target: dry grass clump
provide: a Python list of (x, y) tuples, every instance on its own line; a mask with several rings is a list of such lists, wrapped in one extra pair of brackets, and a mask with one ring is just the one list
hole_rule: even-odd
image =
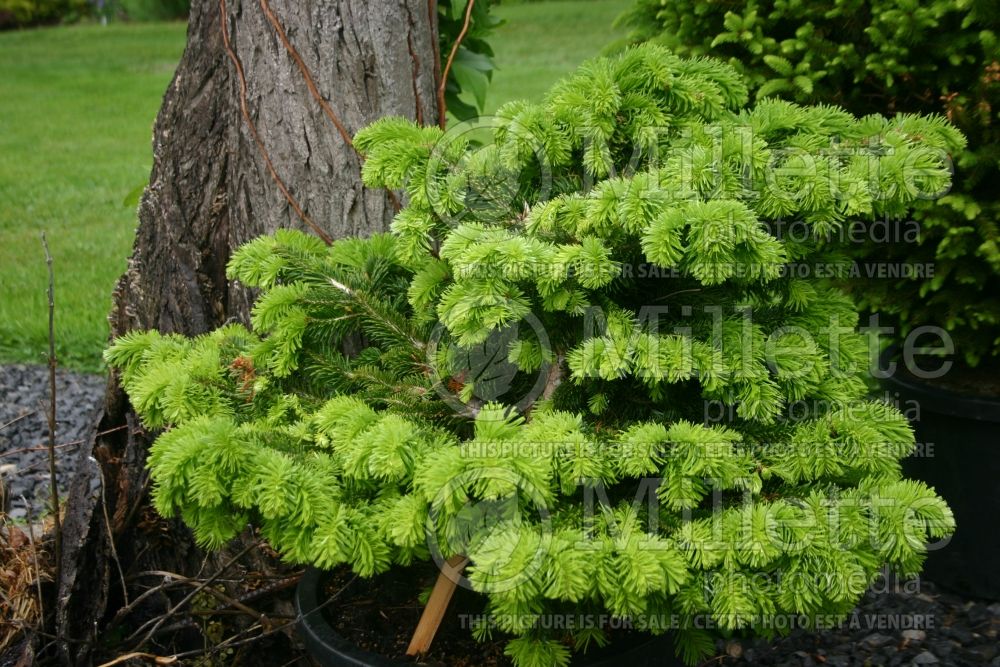
[(40, 626), (43, 615), (41, 596), (41, 586), (52, 579), (50, 556), (41, 540), (38, 526), (17, 526), (4, 514), (0, 512), (0, 655), (17, 642), (22, 631)]

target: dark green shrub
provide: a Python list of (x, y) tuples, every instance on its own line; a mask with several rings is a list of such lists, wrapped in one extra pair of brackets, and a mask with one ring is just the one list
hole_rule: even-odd
[[(456, 41), (462, 36), (449, 70), (445, 94), (446, 110), (461, 121), (472, 118), (484, 109), (487, 90), (495, 68), (494, 53), (488, 41), (489, 36), (503, 22), (491, 14), (491, 6), (498, 3), (494, 0), (480, 0), (469, 7), (469, 0), (439, 0), (437, 4), (440, 62), (443, 72)], [(470, 11), (468, 28), (464, 29), (466, 10)]]
[(139, 21), (154, 21), (182, 19), (187, 17), (190, 7), (190, 0), (120, 0), (117, 4), (120, 12), (130, 20)]
[(86, 0), (0, 0), (0, 30), (5, 29), (55, 23), (76, 20), (89, 11), (90, 5)]
[(1000, 353), (1000, 187), (1000, 121), (1000, 42), (996, 32), (1000, 18), (993, 0), (712, 0), (639, 0), (618, 21), (632, 28), (629, 42), (657, 41), (684, 55), (711, 54), (725, 58), (744, 73), (756, 97), (777, 96), (803, 103), (824, 102), (838, 104), (854, 114), (914, 112), (945, 114), (968, 138), (967, 149), (952, 145), (956, 168), (955, 189), (945, 197), (919, 205), (913, 216), (922, 224), (919, 243), (865, 243), (852, 249), (854, 256), (870, 266), (880, 262), (933, 266), (933, 276), (898, 279), (851, 280), (847, 286), (866, 310), (894, 314), (904, 336), (911, 328), (930, 323), (948, 329), (958, 350), (970, 364)]

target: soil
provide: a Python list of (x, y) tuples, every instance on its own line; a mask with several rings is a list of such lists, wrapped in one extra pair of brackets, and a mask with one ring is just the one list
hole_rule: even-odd
[[(406, 568), (396, 568), (371, 580), (356, 579), (344, 590), (353, 575), (347, 567), (333, 571), (324, 589), (328, 596), (340, 593), (337, 600), (323, 608), (324, 616), (337, 632), (361, 649), (403, 662), (417, 662), (414, 658), (406, 656), (406, 650), (424, 608), (419, 598), (435, 583), (438, 571), (432, 563), (423, 563)], [(484, 598), (468, 589), (457, 587), (444, 620), (436, 633), (431, 649), (421, 660), (422, 664), (453, 667), (494, 667), (511, 663), (503, 654), (503, 642), (480, 643), (475, 640), (468, 625), (461, 622), (483, 613)]]
[[(324, 616), (338, 633), (360, 648), (400, 662), (419, 662), (405, 653), (423, 610), (422, 593), (429, 593), (440, 571), (431, 563), (420, 563), (407, 568), (398, 568), (369, 580), (355, 579), (346, 566), (331, 573), (323, 592), (328, 596), (337, 595), (337, 599), (323, 609)], [(428, 653), (420, 657), (419, 664), (437, 667), (506, 667), (512, 664), (503, 651), (509, 636), (493, 631), (493, 641), (478, 642), (474, 639), (470, 625), (473, 619), (483, 615), (486, 601), (484, 596), (460, 586), (456, 590)], [(673, 645), (668, 637), (656, 638), (649, 634), (614, 626), (605, 632), (610, 642), (604, 647), (591, 646), (585, 653), (574, 653), (571, 664), (576, 667), (598, 664), (605, 665), (607, 659), (616, 657), (626, 650), (652, 642), (662, 643), (662, 650), (668, 654), (659, 665), (670, 667), (676, 663), (668, 658)]]

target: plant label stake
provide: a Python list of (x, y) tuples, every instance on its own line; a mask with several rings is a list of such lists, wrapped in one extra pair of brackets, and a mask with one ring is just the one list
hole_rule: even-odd
[(427, 604), (418, 623), (406, 652), (408, 656), (426, 653), (429, 649), (446, 611), (455, 590), (460, 572), (468, 561), (467, 556), (457, 555), (449, 559), (442, 569), (436, 581)]

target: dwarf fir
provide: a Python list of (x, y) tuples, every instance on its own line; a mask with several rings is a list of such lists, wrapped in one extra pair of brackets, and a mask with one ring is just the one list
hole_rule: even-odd
[(261, 291), (249, 327), (230, 325), (196, 339), (140, 331), (120, 338), (107, 354), (148, 428), (164, 428), (149, 456), (156, 508), (166, 516), (181, 515), (204, 546), (219, 547), (252, 522), (289, 561), (329, 568), (346, 563), (364, 577), (429, 556), (468, 555), (467, 576), (497, 623), (478, 626), (476, 636), (508, 641), (506, 652), (519, 667), (566, 665), (572, 652), (607, 641), (603, 628), (552, 629), (544, 615), (593, 613), (625, 618), (677, 618), (679, 628), (648, 622), (650, 632), (674, 631), (678, 652), (691, 663), (714, 649), (713, 634), (694, 620), (705, 614), (722, 630), (773, 628), (773, 615), (845, 614), (885, 564), (904, 574), (919, 571), (927, 541), (952, 531), (951, 511), (928, 487), (901, 478), (899, 462), (914, 446), (908, 423), (894, 408), (866, 399), (867, 342), (855, 331), (857, 315), (849, 300), (814, 277), (788, 273), (787, 266), (828, 260), (816, 243), (775, 235), (776, 222), (796, 215), (820, 230), (907, 209), (923, 190), (950, 177), (938, 149), (950, 129), (938, 120), (912, 117), (857, 119), (838, 109), (768, 101), (746, 109), (747, 88), (731, 67), (710, 59), (685, 60), (648, 45), (589, 63), (552, 89), (541, 104), (507, 103), (492, 120), (447, 132), (388, 117), (357, 134), (367, 185), (404, 190), (406, 202), (388, 234), (332, 244), (289, 230), (249, 242), (231, 259), (229, 276)]

